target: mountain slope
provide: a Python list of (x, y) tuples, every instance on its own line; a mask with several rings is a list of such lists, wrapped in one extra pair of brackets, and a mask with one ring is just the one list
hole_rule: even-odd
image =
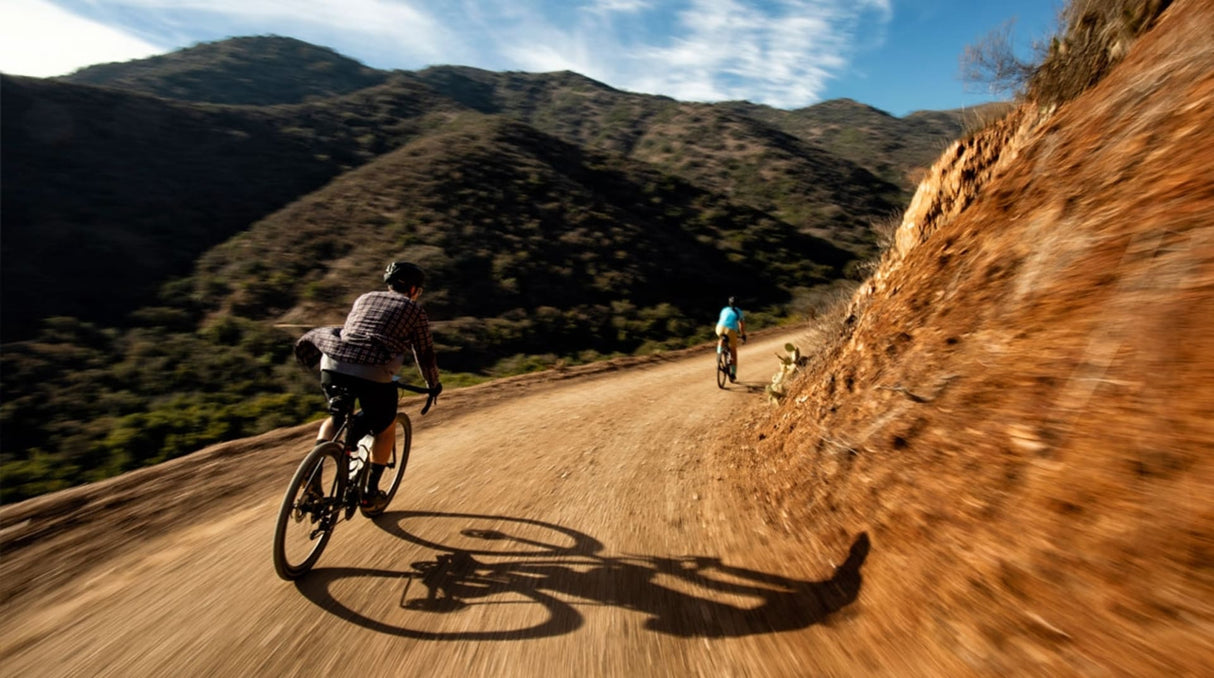
[(872, 225), (895, 214), (901, 206), (900, 188), (878, 178), (862, 167), (799, 138), (748, 117), (732, 114), (726, 109), (708, 105), (682, 104), (655, 120), (638, 140), (631, 156), (730, 196), (732, 200), (763, 211), (800, 228), (853, 249), (863, 256), (874, 254)]
[(167, 54), (128, 62), (90, 66), (58, 79), (65, 82), (117, 88), (176, 100), (222, 104), (259, 105), (299, 103), (310, 99), (329, 98), (384, 83), (389, 76), (387, 72), (369, 68), (332, 50), (290, 38), (271, 36), (233, 38), (202, 44)]
[(732, 103), (728, 106), (862, 167), (885, 180), (911, 192), (922, 177), (923, 170), (935, 160), (947, 145), (964, 134), (967, 129), (976, 127), (1007, 112), (1008, 104), (987, 104), (969, 110), (917, 111), (899, 119), (877, 109), (849, 99), (838, 99), (791, 111), (787, 111), (746, 103)]
[(289, 322), (340, 322), (354, 296), (377, 284), (377, 275), (388, 255), (416, 260), (427, 268), (434, 283), (425, 303), (434, 319), (459, 322), (439, 336), (460, 349), (445, 358), (452, 369), (482, 369), (486, 358), (483, 333), (497, 331), (518, 333), (498, 351), (571, 353), (578, 350), (629, 351), (645, 340), (667, 341), (704, 323), (723, 297), (736, 293), (757, 308), (789, 301), (790, 290), (828, 284), (855, 256), (762, 214), (620, 156), (577, 148), (506, 117), (468, 115), (355, 171), (259, 223), (201, 259), (197, 283), (208, 304), (230, 314)]
[[(166, 281), (187, 275), (198, 256), (272, 211), (316, 189), (334, 177), (421, 133), (431, 124), (426, 116), (444, 117), (459, 107), (412, 82), (391, 82), (321, 103), (267, 108), (207, 106), (179, 103), (113, 90), (8, 76), (0, 77), (4, 107), (2, 126), (5, 162), (23, 171), (4, 173), (3, 204), (5, 264), (3, 268), (4, 340), (30, 337), (40, 318), (63, 315), (120, 326), (128, 312), (156, 302), (156, 292)], [(35, 288), (41, 292), (35, 301), (27, 292)], [(105, 279), (104, 289), (90, 283)]]
[[(774, 125), (723, 106), (684, 104), (662, 97), (624, 93), (574, 73), (496, 73), (460, 67), (437, 67), (414, 73), (371, 73), (332, 51), (287, 39), (262, 37), (210, 43), (153, 59), (93, 67), (60, 81), (2, 77), (5, 158), (24, 169), (3, 175), (5, 251), (13, 264), (4, 268), (3, 303), (10, 311), (2, 328), (4, 341), (33, 337), (42, 318), (65, 315), (121, 327), (139, 306), (169, 303), (155, 297), (165, 284), (185, 274), (199, 253), (339, 175), (422, 135), (454, 113), (468, 108), (513, 117), (572, 144), (628, 155), (692, 183), (867, 257), (874, 252), (873, 223), (884, 221), (903, 204), (906, 184), (878, 179), (860, 163), (850, 162)], [(61, 251), (67, 259), (54, 276), (33, 263)], [(104, 293), (80, 294), (87, 281), (104, 278), (112, 283)], [(303, 93), (295, 74), (314, 71), (327, 75), (305, 78), (316, 90)], [(206, 104), (150, 98), (149, 93), (211, 102)], [(42, 289), (38, 305), (17, 290)], [(104, 83), (104, 90), (72, 83)], [(215, 106), (214, 102), (236, 102), (241, 107)], [(309, 103), (284, 105), (307, 97)]]
[(126, 93), (23, 78), (3, 77), (0, 82), (4, 104), (3, 139), (5, 166), (22, 170), (4, 172), (3, 205), (5, 259), (3, 281), (6, 339), (30, 333), (30, 327), (47, 314), (113, 321), (125, 312), (149, 303), (160, 281), (187, 273), (199, 253), (237, 233), (251, 221), (302, 194), (315, 190), (341, 169), (337, 157), (318, 157), (316, 148), (284, 130), (267, 114), (179, 105)]
[[(870, 226), (900, 209), (909, 186), (903, 176), (892, 183), (872, 175), (861, 163), (813, 144), (818, 129), (808, 124), (785, 125), (788, 112), (753, 105), (681, 103), (662, 97), (622, 92), (574, 73), (531, 74), (521, 73), (496, 73), (470, 68), (434, 67), (412, 75), (436, 90), (477, 110), (514, 116), (542, 131), (580, 145), (619, 152), (710, 189), (815, 234), (853, 248), (863, 256), (874, 252)], [(904, 126), (886, 134), (887, 145), (882, 148), (851, 149), (867, 162), (888, 156), (903, 134), (927, 136), (934, 145), (940, 129)], [(898, 166), (927, 165), (933, 156), (917, 153), (913, 160), (902, 160)], [(833, 117), (836, 128), (850, 128), (846, 113)]]

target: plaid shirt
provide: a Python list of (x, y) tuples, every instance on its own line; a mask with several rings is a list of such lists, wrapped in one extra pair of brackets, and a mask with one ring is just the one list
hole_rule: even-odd
[(320, 361), (322, 353), (338, 361), (362, 365), (384, 365), (394, 362), (396, 357), (411, 351), (423, 377), (431, 388), (440, 382), (433, 342), (426, 313), (423, 308), (403, 294), (391, 291), (375, 291), (360, 296), (355, 302), (342, 328), (326, 327), (314, 329), (303, 335), (295, 345), (295, 353), (298, 360), (309, 367), (315, 367)]

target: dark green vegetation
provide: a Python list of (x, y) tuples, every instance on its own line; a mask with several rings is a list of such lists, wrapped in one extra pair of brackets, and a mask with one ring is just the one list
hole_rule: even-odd
[(0, 491), (7, 502), (186, 454), (204, 445), (303, 421), (322, 409), (314, 377), (291, 364), (291, 342), (305, 327), (340, 323), (356, 294), (379, 286), (379, 271), (392, 257), (419, 260), (432, 274), (424, 300), (434, 322), (448, 385), (551, 365), (694, 344), (706, 340), (725, 295), (739, 295), (755, 328), (804, 313), (877, 250), (872, 227), (903, 209), (919, 171), (964, 130), (961, 112), (918, 113), (901, 120), (848, 100), (788, 112), (745, 103), (693, 104), (619, 91), (572, 73), (493, 73), (454, 66), (392, 73), (367, 69), (330, 51), (278, 37), (219, 42), (140, 62), (99, 66), (60, 80), (0, 78), (3, 134), (2, 401), (0, 408)]

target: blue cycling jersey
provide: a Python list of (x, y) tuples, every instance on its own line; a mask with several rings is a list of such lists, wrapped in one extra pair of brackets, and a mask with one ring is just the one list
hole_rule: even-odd
[(718, 324), (734, 331), (740, 331), (740, 323), (744, 320), (743, 315), (741, 310), (731, 306), (727, 306), (722, 309), (719, 317)]

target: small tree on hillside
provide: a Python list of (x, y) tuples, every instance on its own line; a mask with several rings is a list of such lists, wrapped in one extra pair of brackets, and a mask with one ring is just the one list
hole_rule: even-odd
[(960, 58), (961, 77), (964, 83), (981, 85), (991, 94), (1005, 94), (1016, 98), (1023, 94), (1030, 79), (1036, 70), (1037, 64), (1022, 60), (1015, 55), (1012, 44), (1012, 38), (1015, 19), (1005, 22), (976, 43), (966, 47)]

